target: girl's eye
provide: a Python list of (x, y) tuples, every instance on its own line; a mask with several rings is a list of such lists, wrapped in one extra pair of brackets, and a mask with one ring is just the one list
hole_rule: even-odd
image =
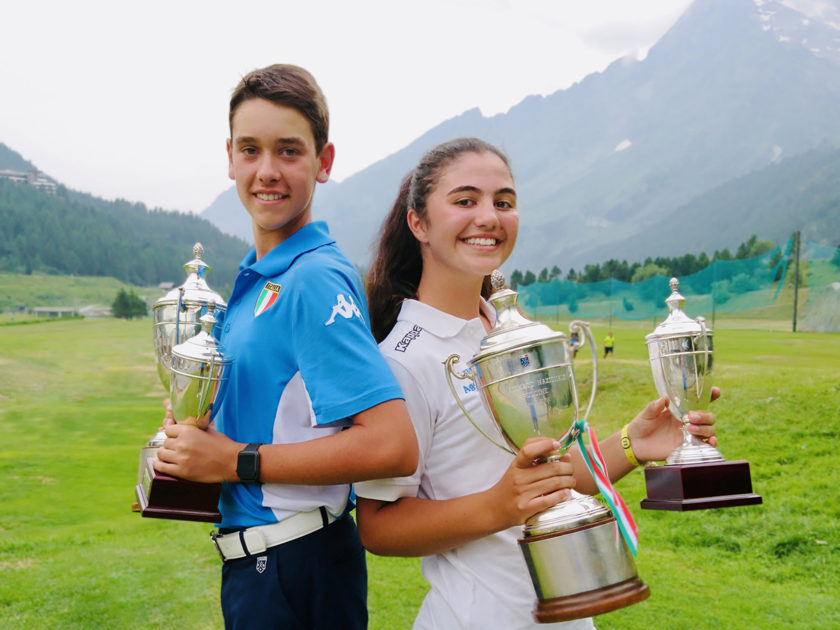
[(496, 206), (501, 209), (513, 209), (515, 206), (510, 201), (506, 200), (500, 200), (496, 202)]
[(472, 199), (468, 198), (462, 198), (464, 199), (459, 199), (455, 201), (455, 205), (457, 205), (463, 207), (470, 207), (474, 205), (474, 201)]

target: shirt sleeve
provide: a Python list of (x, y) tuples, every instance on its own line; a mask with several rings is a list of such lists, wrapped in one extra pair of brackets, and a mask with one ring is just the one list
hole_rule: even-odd
[(304, 264), (294, 281), (299, 288), (296, 292), (294, 308), (294, 330), (290, 331), (294, 351), (299, 369), (312, 403), (316, 425), (330, 424), (350, 417), (385, 401), (404, 397), (378, 348), (369, 328), (366, 300), (358, 276), (319, 260)]
[(354, 484), (355, 493), (361, 497), (392, 502), (400, 498), (417, 496), (423, 475), (428, 452), (431, 448), (434, 433), (435, 415), (421, 385), (410, 371), (400, 363), (389, 359), (388, 363), (405, 396), (406, 405), (418, 440), (418, 465), (413, 475), (393, 478), (373, 480)]

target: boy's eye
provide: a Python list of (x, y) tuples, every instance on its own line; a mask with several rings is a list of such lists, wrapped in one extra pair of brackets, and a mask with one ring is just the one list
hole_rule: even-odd
[(242, 149), (242, 153), (246, 155), (251, 156), (256, 155), (257, 151), (254, 147), (243, 147)]
[(507, 200), (499, 200), (496, 202), (496, 206), (501, 209), (512, 209), (515, 207), (513, 203)]
[(283, 148), (280, 152), (282, 156), (291, 157), (296, 156), (300, 154), (300, 150), (294, 148), (288, 147), (287, 148)]

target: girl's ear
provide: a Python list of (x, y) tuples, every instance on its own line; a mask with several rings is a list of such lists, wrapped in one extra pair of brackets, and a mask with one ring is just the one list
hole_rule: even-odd
[(428, 243), (428, 237), (425, 222), (414, 209), (409, 209), (406, 218), (408, 226), (411, 231), (417, 240), (422, 244)]

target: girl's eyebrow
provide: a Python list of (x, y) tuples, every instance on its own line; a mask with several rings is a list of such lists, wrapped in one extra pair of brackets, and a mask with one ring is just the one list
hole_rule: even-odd
[[(479, 188), (469, 185), (465, 185), (456, 187), (449, 191), (450, 195), (455, 193), (464, 192), (480, 192)], [(514, 189), (509, 187), (503, 187), (505, 188), (498, 189), (495, 194), (508, 194), (516, 196), (516, 193)]]

